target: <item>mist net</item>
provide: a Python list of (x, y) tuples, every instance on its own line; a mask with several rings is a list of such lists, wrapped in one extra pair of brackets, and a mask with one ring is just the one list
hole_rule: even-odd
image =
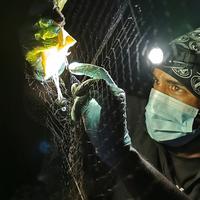
[[(26, 101), (27, 108), (31, 116), (37, 121), (48, 128), (51, 135), (51, 140), (55, 147), (55, 152), (48, 158), (43, 167), (46, 169), (52, 165), (56, 165), (61, 175), (53, 178), (53, 181), (58, 191), (57, 192), (49, 191), (51, 195), (51, 199), (71, 199), (75, 200), (100, 199), (127, 199), (128, 195), (119, 181), (117, 175), (103, 163), (99, 159), (84, 130), (82, 122), (76, 123), (72, 122), (70, 115), (71, 108), (74, 100), (71, 91), (71, 84), (81, 82), (87, 78), (72, 75), (66, 70), (56, 78), (52, 77), (46, 80), (35, 79), (28, 63), (25, 72), (26, 86), (25, 90), (26, 94)], [(98, 0), (94, 1), (75, 0), (69, 1), (63, 12), (66, 18), (66, 29), (77, 40), (77, 44), (70, 49), (71, 53), (68, 57), (69, 63), (76, 62), (95, 64), (104, 68), (109, 72), (116, 84), (130, 94), (145, 96), (149, 86), (149, 80), (144, 69), (147, 65), (144, 59), (149, 42), (152, 35), (153, 26), (148, 25), (148, 20), (153, 21), (151, 0), (144, 5), (141, 1), (122, 1), (110, 0), (104, 1)], [(106, 98), (106, 91), (102, 88), (98, 89), (105, 92), (102, 98)], [(58, 157), (60, 162), (54, 163), (55, 157)], [(113, 109), (109, 114), (116, 114)], [(108, 101), (108, 109), (110, 106), (111, 101)], [(47, 186), (49, 186), (48, 181), (44, 181)], [(60, 98), (58, 98), (58, 90), (60, 93)]]

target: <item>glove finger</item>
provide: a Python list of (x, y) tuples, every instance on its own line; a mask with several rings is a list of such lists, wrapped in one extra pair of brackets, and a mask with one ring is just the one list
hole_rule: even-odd
[[(73, 95), (76, 96), (74, 103), (71, 110), (71, 116), (72, 120), (76, 121), (79, 120), (82, 115), (84, 111), (84, 108), (86, 108), (89, 102), (92, 98), (96, 99), (100, 106), (102, 103), (103, 98), (102, 93), (103, 95), (103, 89), (105, 93), (105, 90), (108, 86), (109, 87), (104, 80), (97, 80), (89, 79), (85, 81), (80, 85), (76, 84), (78, 83), (72, 85), (71, 90)], [(107, 94), (109, 92), (107, 91), (106, 91)]]
[(95, 98), (98, 102), (99, 104), (103, 104), (99, 101), (101, 101), (104, 99), (109, 99), (109, 97), (111, 97), (113, 98), (109, 100), (111, 100), (116, 97), (121, 98), (125, 98), (125, 92), (121, 88), (115, 87), (114, 87), (106, 82), (105, 80), (99, 79), (88, 79), (79, 85), (75, 88), (74, 95), (77, 96), (90, 95), (90, 98)]
[(94, 89), (94, 90), (98, 88), (94, 86), (96, 86), (99, 84), (97, 83), (101, 80), (89, 79), (85, 81), (76, 87), (74, 91), (74, 95), (77, 96), (89, 95), (89, 93), (90, 89)]
[(76, 97), (74, 101), (74, 103), (71, 110), (71, 119), (74, 121), (78, 121), (86, 110), (87, 110), (88, 106), (90, 102), (93, 98), (94, 96), (98, 96), (94, 94), (96, 93), (95, 92), (94, 90), (92, 95), (85, 95), (80, 97)]
[(90, 64), (78, 63), (71, 63), (68, 67), (71, 73), (75, 75), (84, 75), (89, 77), (93, 79), (94, 80), (100, 80), (98, 79), (104, 80), (107, 84), (111, 86), (111, 88), (110, 89), (114, 92), (112, 93), (116, 96), (120, 93), (125, 92), (122, 89), (117, 86), (109, 74), (104, 68), (94, 65)]
[(117, 85), (115, 83), (107, 71), (103, 68), (95, 65), (83, 63), (72, 63), (68, 66), (71, 73), (76, 75), (80, 75), (87, 76), (93, 79), (102, 79), (104, 80), (109, 84)]
[(75, 94), (76, 88), (77, 88), (79, 84), (77, 83), (73, 83), (75, 84), (72, 84), (71, 88), (71, 92), (73, 96), (77, 96)]
[(77, 87), (75, 93), (74, 93), (75, 95), (80, 97), (85, 95), (88, 96), (88, 100), (90, 100), (93, 98), (95, 99), (100, 106), (107, 109), (112, 109), (110, 108), (116, 105), (117, 107), (116, 100), (116, 96), (113, 95), (113, 91), (111, 89), (110, 85), (107, 84), (106, 81), (102, 80), (97, 80), (89, 79)]
[(71, 119), (74, 121), (78, 121), (81, 117), (83, 109), (86, 107), (89, 101), (89, 96), (86, 95), (81, 97), (76, 97), (74, 101), (74, 103), (71, 110)]

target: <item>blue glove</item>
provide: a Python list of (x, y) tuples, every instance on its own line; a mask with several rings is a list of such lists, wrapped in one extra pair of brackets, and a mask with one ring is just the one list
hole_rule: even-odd
[(69, 66), (69, 70), (75, 75), (83, 75), (91, 77), (79, 85), (77, 84), (72, 85), (72, 93), (75, 99), (71, 112), (72, 121), (78, 121), (81, 117), (84, 123), (85, 130), (89, 137), (91, 142), (95, 148), (96, 152), (100, 159), (109, 165), (112, 166), (116, 164), (120, 161), (123, 156), (124, 149), (130, 146), (131, 142), (128, 132), (126, 118), (126, 105), (125, 92), (116, 85), (106, 70), (100, 67), (93, 65), (76, 63)]

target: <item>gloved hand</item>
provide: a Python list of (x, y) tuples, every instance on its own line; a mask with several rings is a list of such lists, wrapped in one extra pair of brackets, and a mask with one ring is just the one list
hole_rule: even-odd
[(96, 152), (100, 159), (106, 163), (110, 166), (114, 166), (116, 164), (120, 162), (123, 157), (125, 148), (129, 148), (131, 141), (128, 132), (126, 118), (126, 105), (125, 92), (116, 85), (106, 70), (100, 67), (94, 65), (86, 64), (74, 63), (69, 65), (69, 69), (72, 74), (89, 76), (90, 78), (79, 85), (77, 84), (72, 85), (72, 94), (74, 94), (74, 104), (71, 111), (71, 116), (74, 121), (76, 121), (82, 118), (85, 128), (85, 130), (89, 137), (91, 142), (95, 148)]

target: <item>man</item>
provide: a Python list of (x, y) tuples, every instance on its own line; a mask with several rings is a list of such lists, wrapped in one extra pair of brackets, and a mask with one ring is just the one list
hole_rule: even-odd
[(126, 103), (124, 91), (117, 87), (110, 77), (103, 76), (103, 69), (93, 67), (89, 65), (82, 69), (81, 65), (70, 65), (69, 68), (73, 74), (86, 75), (92, 78), (87, 80), (80, 85), (76, 84), (72, 86), (72, 93), (76, 96), (72, 110), (72, 119), (77, 120), (82, 117), (86, 131), (100, 158), (117, 172), (129, 191), (135, 199), (191, 199), (196, 200), (200, 199), (200, 131), (199, 126), (200, 90), (200, 29), (197, 29), (176, 39), (169, 44), (169, 54), (161, 65), (154, 68), (153, 72), (154, 82), (146, 108), (145, 117), (145, 123), (139, 132), (134, 133), (133, 142), (131, 146), (127, 136), (128, 132), (126, 122)]

